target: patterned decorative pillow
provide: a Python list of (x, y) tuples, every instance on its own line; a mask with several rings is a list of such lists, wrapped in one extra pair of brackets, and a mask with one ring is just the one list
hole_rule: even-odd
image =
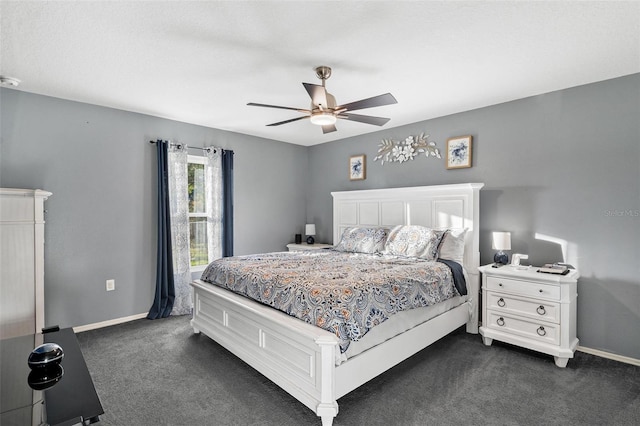
[(373, 254), (382, 252), (390, 229), (384, 228), (350, 227), (349, 227), (344, 230), (339, 244), (334, 247), (335, 250), (345, 252), (353, 252)]
[(455, 261), (461, 265), (463, 265), (464, 258), (465, 238), (467, 228), (462, 229), (447, 229), (440, 245), (438, 257), (443, 259)]
[(410, 257), (416, 257), (434, 261), (437, 257), (439, 245), (446, 231), (437, 231), (426, 227), (414, 225), (400, 225), (393, 228), (390, 232), (383, 253), (391, 255)]

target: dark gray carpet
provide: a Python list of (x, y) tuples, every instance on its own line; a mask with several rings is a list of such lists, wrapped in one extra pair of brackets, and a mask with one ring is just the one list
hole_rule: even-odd
[[(471, 335), (459, 330), (338, 400), (340, 411), (334, 422), (335, 426), (348, 425), (640, 425), (640, 368), (578, 352), (565, 369), (556, 368), (552, 357), (497, 342), (490, 347), (484, 346), (479, 335)], [(78, 339), (105, 410), (101, 425), (321, 425), (320, 420), (313, 412), (203, 334), (194, 335), (189, 325), (190, 318), (184, 316), (152, 321), (147, 319), (78, 334)]]

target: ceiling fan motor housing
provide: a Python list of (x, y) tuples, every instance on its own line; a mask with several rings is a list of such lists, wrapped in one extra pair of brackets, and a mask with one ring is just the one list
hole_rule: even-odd
[(325, 91), (326, 99), (326, 101), (327, 105), (318, 105), (314, 104), (313, 100), (312, 100), (310, 109), (315, 112), (316, 111), (327, 110), (327, 109), (331, 110), (335, 109), (337, 104), (336, 103), (335, 97), (328, 92)]

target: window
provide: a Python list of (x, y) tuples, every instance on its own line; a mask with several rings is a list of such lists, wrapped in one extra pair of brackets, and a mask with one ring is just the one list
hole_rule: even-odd
[(192, 268), (196, 267), (204, 267), (209, 263), (209, 259), (207, 233), (207, 227), (208, 219), (211, 215), (210, 206), (207, 206), (206, 198), (205, 167), (206, 160), (204, 157), (192, 156), (188, 156), (188, 202), (190, 250), (190, 264)]

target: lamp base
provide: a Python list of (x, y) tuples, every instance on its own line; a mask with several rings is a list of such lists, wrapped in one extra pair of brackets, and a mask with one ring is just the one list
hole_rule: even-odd
[(498, 251), (494, 256), (494, 261), (495, 263), (504, 265), (508, 264), (508, 255), (502, 251)]
[(314, 236), (308, 236), (306, 240), (307, 243), (310, 244), (314, 244), (315, 242), (314, 238), (312, 237)]

